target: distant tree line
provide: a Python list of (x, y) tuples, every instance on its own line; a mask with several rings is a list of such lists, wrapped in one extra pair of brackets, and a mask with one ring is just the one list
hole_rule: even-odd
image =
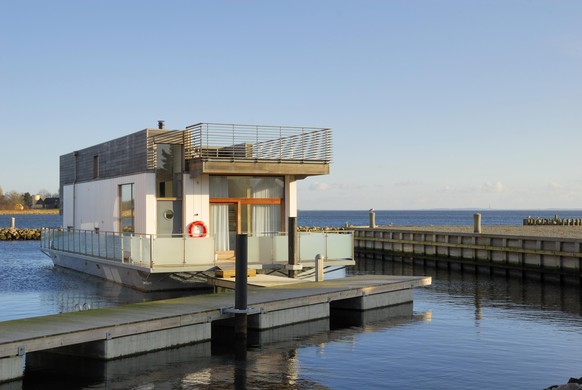
[(0, 186), (0, 210), (18, 210), (29, 209), (34, 208), (38, 199), (44, 200), (48, 198), (57, 198), (60, 196), (57, 194), (52, 194), (45, 190), (40, 190), (36, 195), (32, 195), (28, 192), (24, 193), (19, 193), (15, 191), (11, 191), (5, 194)]

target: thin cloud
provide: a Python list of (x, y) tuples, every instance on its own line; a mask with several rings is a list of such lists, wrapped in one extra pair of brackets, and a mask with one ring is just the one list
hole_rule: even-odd
[(397, 187), (409, 187), (419, 185), (420, 183), (415, 181), (409, 180), (405, 181), (403, 181), (394, 183), (394, 186)]
[(482, 191), (490, 193), (499, 193), (504, 191), (505, 190), (505, 186), (499, 181), (494, 182), (496, 183), (492, 183), (488, 182), (484, 183), (482, 187)]
[(563, 186), (560, 184), (556, 182), (551, 182), (547, 184), (546, 189), (550, 190), (551, 191), (559, 190), (563, 189)]
[(363, 189), (367, 187), (367, 186), (359, 184), (347, 183), (334, 183), (314, 182), (309, 186), (309, 190), (314, 191), (327, 191), (331, 190), (348, 191), (353, 191)]
[(314, 191), (326, 191), (331, 189), (332, 187), (328, 183), (318, 182), (314, 182), (316, 183), (313, 183), (309, 186), (309, 190)]

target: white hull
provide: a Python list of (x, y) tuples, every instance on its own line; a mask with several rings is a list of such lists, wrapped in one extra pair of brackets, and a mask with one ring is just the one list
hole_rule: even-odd
[(55, 265), (61, 267), (73, 270), (94, 276), (144, 292), (199, 288), (210, 288), (210, 285), (206, 283), (206, 279), (203, 275), (197, 276), (193, 273), (153, 273), (148, 269), (118, 262), (74, 253), (65, 252), (49, 249), (43, 249), (43, 252), (49, 256)]

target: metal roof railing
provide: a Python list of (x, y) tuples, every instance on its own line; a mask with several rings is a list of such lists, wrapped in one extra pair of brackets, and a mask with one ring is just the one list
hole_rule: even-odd
[(209, 160), (243, 161), (248, 160), (273, 160), (285, 162), (297, 162), (330, 163), (332, 159), (332, 150), (331, 129), (323, 128), (251, 125), (208, 123), (200, 123), (186, 127), (186, 131), (190, 132), (192, 138), (185, 151), (185, 158), (199, 158)]

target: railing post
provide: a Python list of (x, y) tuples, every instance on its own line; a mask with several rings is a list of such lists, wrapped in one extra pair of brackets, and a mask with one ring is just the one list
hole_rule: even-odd
[(150, 253), (149, 257), (150, 257), (149, 261), (150, 265), (150, 268), (153, 268), (154, 264), (154, 237), (153, 234), (150, 238)]
[(289, 264), (288, 277), (291, 278), (297, 278), (297, 272), (296, 267), (299, 263), (296, 249), (297, 245), (297, 217), (289, 217), (288, 220), (288, 266)]

